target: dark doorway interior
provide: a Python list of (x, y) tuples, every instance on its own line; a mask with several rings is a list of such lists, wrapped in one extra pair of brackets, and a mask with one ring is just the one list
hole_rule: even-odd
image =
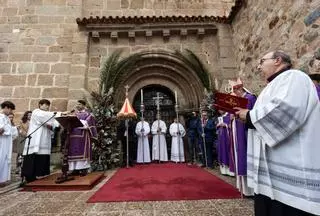
[[(174, 107), (174, 96), (171, 91), (171, 90), (163, 86), (159, 85), (150, 85), (143, 88), (143, 101), (145, 108), (144, 117), (147, 122), (149, 122), (150, 126), (156, 120), (157, 108), (156, 102), (157, 92), (159, 92), (160, 100), (160, 110), (161, 120), (165, 121), (167, 127), (172, 123), (175, 116), (176, 115)], [(140, 110), (141, 101), (141, 97), (140, 90), (135, 96), (133, 104), (135, 110), (140, 118), (141, 115)]]

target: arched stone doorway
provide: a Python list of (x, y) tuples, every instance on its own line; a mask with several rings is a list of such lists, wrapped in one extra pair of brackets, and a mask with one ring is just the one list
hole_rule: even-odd
[[(115, 90), (115, 102), (119, 108), (121, 107), (124, 100), (125, 90), (122, 86), (129, 85), (129, 95), (128, 93), (129, 100), (135, 104), (136, 96), (140, 94), (140, 89), (158, 86), (158, 87), (162, 86), (161, 90), (167, 89), (168, 97), (173, 97), (173, 103), (174, 101), (173, 93), (176, 91), (178, 95), (178, 99), (179, 109), (181, 113), (191, 112), (193, 110), (198, 110), (201, 101), (203, 97), (204, 88), (203, 84), (195, 71), (187, 65), (172, 51), (157, 49), (158, 50), (146, 51), (141, 51), (142, 59), (136, 65), (135, 69), (121, 77), (119, 88)], [(174, 112), (174, 103), (171, 110)], [(138, 112), (141, 108), (137, 109)]]
[[(160, 85), (158, 85), (154, 84), (156, 85), (151, 85), (143, 87), (143, 100), (145, 108), (144, 116), (145, 120), (151, 124), (156, 120), (157, 108), (156, 102), (155, 98), (157, 97), (158, 92), (161, 99), (160, 100), (160, 112), (161, 118), (166, 124), (168, 127), (172, 122), (176, 115), (174, 107), (175, 103), (175, 99), (173, 93), (167, 87)], [(133, 101), (133, 106), (136, 112), (140, 114), (141, 94), (136, 94)]]

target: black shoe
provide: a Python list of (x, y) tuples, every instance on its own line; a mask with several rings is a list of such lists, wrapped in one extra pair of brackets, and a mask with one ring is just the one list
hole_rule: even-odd
[(74, 170), (68, 175), (72, 176), (76, 176), (80, 175), (80, 171), (78, 170)]
[(87, 175), (88, 173), (88, 171), (86, 170), (81, 170), (80, 173), (81, 178), (82, 177)]

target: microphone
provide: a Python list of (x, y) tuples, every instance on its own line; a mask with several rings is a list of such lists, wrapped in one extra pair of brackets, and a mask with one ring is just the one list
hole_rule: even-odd
[(57, 113), (58, 112), (53, 112), (53, 115), (56, 115)]

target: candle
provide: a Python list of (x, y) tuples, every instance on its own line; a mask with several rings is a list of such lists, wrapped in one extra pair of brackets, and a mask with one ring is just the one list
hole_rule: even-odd
[(178, 104), (177, 97), (177, 92), (175, 90), (175, 98), (176, 104)]
[(143, 89), (141, 89), (141, 103), (143, 103)]

